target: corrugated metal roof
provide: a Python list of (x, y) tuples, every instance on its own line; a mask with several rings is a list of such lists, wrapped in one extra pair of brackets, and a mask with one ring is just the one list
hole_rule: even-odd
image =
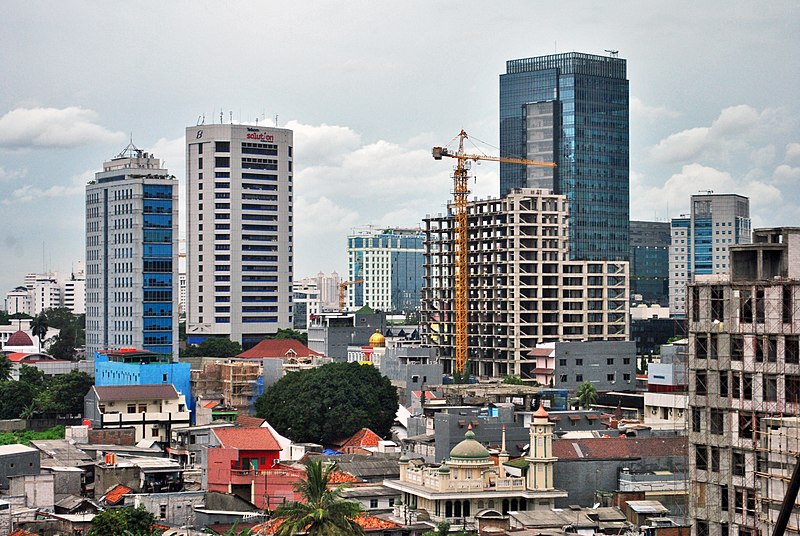
[(179, 398), (178, 392), (172, 384), (155, 384), (153, 385), (130, 385), (108, 386), (95, 386), (93, 388), (97, 394), (99, 401), (115, 401), (138, 400), (175, 400)]

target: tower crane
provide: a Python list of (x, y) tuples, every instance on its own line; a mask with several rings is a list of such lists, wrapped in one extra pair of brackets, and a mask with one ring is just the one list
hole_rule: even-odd
[(541, 166), (555, 168), (557, 164), (523, 159), (485, 155), (466, 154), (464, 150), (464, 141), (469, 138), (465, 131), (461, 130), (457, 137), (459, 141), (458, 152), (453, 152), (445, 147), (434, 147), (431, 154), (435, 160), (440, 160), (444, 157), (457, 159), (453, 174), (453, 198), (455, 229), (455, 264), (456, 359), (454, 372), (460, 375), (464, 372), (468, 357), (468, 241), (467, 208), (468, 196), (470, 192), (468, 186), (468, 172), (472, 163), (482, 160), (517, 164)]
[(349, 286), (361, 283), (364, 283), (364, 279), (359, 279), (357, 280), (347, 281), (339, 284), (339, 310), (344, 312), (345, 304), (345, 298), (346, 288)]

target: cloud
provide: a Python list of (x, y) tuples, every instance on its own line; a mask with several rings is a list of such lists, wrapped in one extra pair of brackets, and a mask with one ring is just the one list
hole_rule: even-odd
[(678, 117), (680, 115), (678, 112), (671, 110), (664, 106), (650, 106), (646, 104), (637, 97), (631, 97), (629, 103), (630, 116), (635, 119), (643, 119), (649, 121), (654, 121), (659, 119), (672, 118)]
[(299, 161), (312, 162), (316, 165), (334, 165), (340, 163), (345, 156), (354, 149), (358, 148), (361, 142), (360, 135), (348, 127), (323, 124), (317, 126), (307, 125), (292, 119), (284, 127), (293, 130), (293, 144), (300, 150), (294, 155)]
[(748, 105), (739, 105), (723, 109), (718, 117), (708, 126), (691, 128), (669, 135), (649, 150), (649, 156), (658, 163), (683, 163), (701, 160), (721, 161), (726, 162), (746, 157), (757, 162), (771, 161), (775, 152), (769, 140), (778, 133), (785, 132), (793, 120), (788, 118), (778, 109), (766, 109), (760, 112)]
[(783, 184), (789, 184), (796, 185), (800, 183), (800, 168), (790, 166), (785, 164), (781, 164), (775, 168), (773, 175), (773, 179), (776, 183)]
[(0, 118), (0, 146), (12, 148), (64, 148), (101, 143), (119, 142), (125, 139), (125, 134), (121, 132), (113, 132), (98, 124), (98, 114), (94, 111), (77, 107), (58, 108), (43, 108), (18, 108), (8, 112)]
[(0, 182), (8, 181), (20, 178), (26, 175), (26, 170), (7, 170), (0, 165)]
[(786, 161), (793, 161), (800, 160), (800, 143), (789, 143), (786, 147)]
[(3, 205), (13, 205), (23, 203), (27, 203), (45, 198), (59, 198), (75, 196), (84, 194), (87, 182), (94, 178), (94, 171), (89, 170), (73, 177), (70, 183), (53, 185), (47, 188), (43, 188), (29, 184), (24, 185), (14, 190), (7, 198), (3, 200)]

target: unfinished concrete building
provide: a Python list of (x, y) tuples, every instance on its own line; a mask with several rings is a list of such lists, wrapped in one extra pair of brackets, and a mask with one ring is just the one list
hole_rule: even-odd
[(212, 360), (208, 362), (204, 362), (202, 370), (191, 370), (192, 391), (196, 397), (212, 398), (219, 397), (227, 404), (235, 408), (241, 414), (248, 415), (255, 401), (263, 392), (263, 373), (261, 360), (254, 362), (236, 361), (224, 361)]
[[(483, 377), (498, 377), (517, 373), (526, 378), (534, 377), (535, 360), (527, 354), (539, 343), (575, 340), (627, 340), (629, 331), (628, 308), (628, 261), (569, 261), (568, 206), (565, 196), (538, 189), (514, 189), (505, 198), (476, 201), (468, 204), (468, 347), (469, 373)], [(455, 276), (454, 263), (455, 241), (455, 221), (451, 214), (425, 218), (426, 250), (422, 310), (426, 343), (438, 348), (445, 373), (452, 373), (455, 359)]]
[[(751, 245), (730, 246), (731, 276), (719, 275), (698, 276), (688, 287), (689, 371), (691, 515), (696, 536), (725, 536), (771, 534), (784, 497), (788, 477), (796, 462), (800, 433), (796, 423), (800, 405), (800, 228), (756, 229)], [(796, 506), (785, 534), (800, 534), (800, 517)]]

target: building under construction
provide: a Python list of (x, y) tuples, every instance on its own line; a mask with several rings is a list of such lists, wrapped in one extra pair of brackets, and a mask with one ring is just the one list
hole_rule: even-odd
[[(730, 275), (699, 276), (688, 286), (687, 305), (689, 336), (690, 475), (692, 486), (690, 510), (697, 536), (714, 536), (772, 534), (800, 448), (800, 350), (798, 343), (800, 332), (800, 228), (758, 229), (753, 233), (753, 244), (730, 247)], [(800, 510), (795, 506), (784, 534), (800, 534)]]
[[(527, 354), (539, 343), (575, 340), (627, 340), (629, 331), (628, 306), (628, 261), (586, 261), (570, 260), (567, 197), (539, 189), (514, 189), (507, 197), (470, 202), (467, 206), (468, 290), (468, 371), (482, 377), (500, 377), (510, 374), (520, 374), (524, 378), (534, 378), (535, 359)], [(422, 309), (426, 343), (437, 348), (446, 373), (454, 372), (456, 337), (455, 218), (449, 214), (425, 218), (425, 274)]]
[(237, 409), (240, 414), (248, 415), (258, 396), (263, 393), (263, 371), (261, 361), (230, 361), (214, 359), (205, 361), (200, 370), (191, 370), (192, 393), (197, 397), (210, 398), (219, 397), (227, 404)]

